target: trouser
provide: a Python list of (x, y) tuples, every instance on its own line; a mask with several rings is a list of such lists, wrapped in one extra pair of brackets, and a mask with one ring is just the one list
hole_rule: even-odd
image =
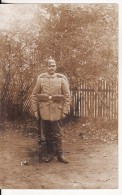
[(55, 144), (55, 149), (56, 155), (62, 154), (63, 150), (62, 152), (62, 140), (61, 129), (59, 123), (59, 121), (52, 121), (44, 120), (43, 119), (42, 124), (44, 135), (46, 139), (47, 153), (49, 154), (53, 154), (54, 150), (54, 146)]

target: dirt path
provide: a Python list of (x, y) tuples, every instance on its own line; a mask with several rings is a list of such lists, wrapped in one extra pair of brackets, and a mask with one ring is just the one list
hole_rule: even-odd
[[(5, 189), (68, 189), (109, 189), (118, 188), (118, 184), (117, 177), (118, 179), (117, 171), (117, 150), (118, 150), (116, 142), (104, 142), (99, 140), (95, 141), (91, 141), (80, 139), (73, 139), (68, 136), (64, 136), (63, 140), (64, 148), (65, 149), (64, 154), (69, 160), (70, 162), (68, 165), (62, 164), (55, 159), (51, 163), (47, 164), (43, 163), (39, 164), (38, 161), (38, 155), (37, 151), (38, 149), (38, 145), (35, 137), (23, 135), (20, 131), (14, 131), (10, 130), (0, 134), (0, 188)], [(21, 165), (21, 161), (25, 160), (29, 162), (29, 165)]]

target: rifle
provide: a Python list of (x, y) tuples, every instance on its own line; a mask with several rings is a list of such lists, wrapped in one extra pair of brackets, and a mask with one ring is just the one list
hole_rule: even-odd
[(38, 120), (37, 118), (37, 124), (38, 132), (38, 136), (39, 150), (39, 163), (42, 163), (42, 147), (41, 134), (42, 128), (40, 115)]
[(39, 149), (39, 163), (42, 163), (43, 162), (43, 158), (45, 158), (47, 154), (47, 150), (46, 141), (43, 131), (42, 124), (42, 120), (40, 116), (40, 113), (39, 115), (38, 113), (39, 117), (37, 120), (38, 133), (38, 137)]

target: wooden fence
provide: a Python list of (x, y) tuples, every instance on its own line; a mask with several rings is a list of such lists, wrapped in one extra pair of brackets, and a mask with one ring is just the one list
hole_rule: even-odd
[[(94, 118), (101, 117), (106, 117), (112, 119), (117, 119), (118, 115), (118, 102), (117, 91), (118, 93), (117, 87), (114, 83), (109, 81), (109, 82), (105, 80), (91, 81), (90, 82), (83, 80), (75, 78), (76, 79), (70, 80), (70, 89), (72, 98), (72, 102), (69, 116), (76, 117), (90, 117)], [(8, 88), (4, 87), (2, 91), (1, 100), (1, 107), (0, 109), (2, 113), (2, 117), (8, 117), (11, 119), (23, 118), (25, 115), (26, 117), (29, 112), (30, 114), (30, 95), (34, 86), (31, 84), (23, 83), (21, 86), (15, 85), (14, 86), (10, 84)]]
[(95, 118), (100, 117), (106, 117), (112, 119), (117, 119), (118, 115), (118, 110), (117, 85), (116, 85), (112, 82), (108, 82), (105, 80), (100, 80), (92, 82), (85, 81), (83, 80), (77, 79), (73, 84), (71, 81), (71, 96), (72, 96), (71, 115), (73, 115), (78, 117), (82, 116), (83, 117), (91, 117)]

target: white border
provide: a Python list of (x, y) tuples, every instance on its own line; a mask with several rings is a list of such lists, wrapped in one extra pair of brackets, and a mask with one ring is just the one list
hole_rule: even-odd
[(40, 195), (40, 193), (44, 194), (45, 195), (51, 194), (51, 195), (55, 194), (56, 195), (61, 195), (67, 193), (71, 195), (73, 195), (77, 193), (79, 195), (81, 194), (86, 195), (92, 194), (97, 195), (118, 195), (122, 194), (122, 157), (121, 159), (122, 153), (122, 142), (121, 121), (122, 119), (120, 119), (121, 115), (121, 111), (122, 105), (121, 106), (122, 91), (120, 87), (121, 85), (122, 87), (121, 79), (122, 69), (121, 67), (122, 61), (120, 53), (122, 50), (122, 44), (121, 46), (122, 40), (122, 0), (80, 0), (82, 1), (76, 0), (57, 0), (44, 0), (46, 1), (38, 0), (1, 0), (2, 2), (7, 3), (118, 3), (119, 5), (119, 105), (118, 103), (119, 109), (119, 179), (119, 184), (118, 189), (104, 189), (106, 190), (101, 189), (93, 190), (95, 189), (89, 190), (48, 190), (38, 190), (34, 189), (30, 190), (31, 189), (25, 190), (18, 190), (12, 189), (6, 190), (2, 190), (2, 195), (22, 195), (20, 194), (27, 195), (34, 195), (32, 194)]
[(121, 195), (122, 193), (122, 131), (121, 133), (122, 125), (122, 120), (121, 122), (122, 118), (121, 120), (122, 116), (121, 114), (122, 110), (122, 86), (121, 88), (122, 84), (122, 57), (120, 53), (122, 52), (122, 0), (119, 4), (119, 70), (118, 68), (119, 72), (119, 96), (118, 111), (119, 111), (118, 114), (119, 118), (118, 119), (119, 128), (118, 126), (119, 134), (119, 157), (118, 161), (119, 159), (119, 179), (118, 177), (119, 181), (119, 189), (121, 189)]
[(119, 3), (120, 5), (121, 1), (122, 0), (1, 0), (2, 3), (17, 3), (15, 4), (20, 3), (20, 4), (23, 3)]
[(118, 195), (122, 194), (119, 190), (104, 190), (100, 189), (94, 190), (35, 190), (37, 189), (33, 190), (35, 189), (29, 190), (19, 190), (12, 189), (8, 190), (2, 190), (2, 195), (41, 195), (39, 194), (46, 195), (63, 195), (61, 194), (66, 195), (66, 194), (69, 195), (67, 194), (72, 195), (92, 195), (90, 194), (95, 195), (116, 195), (120, 194)]

